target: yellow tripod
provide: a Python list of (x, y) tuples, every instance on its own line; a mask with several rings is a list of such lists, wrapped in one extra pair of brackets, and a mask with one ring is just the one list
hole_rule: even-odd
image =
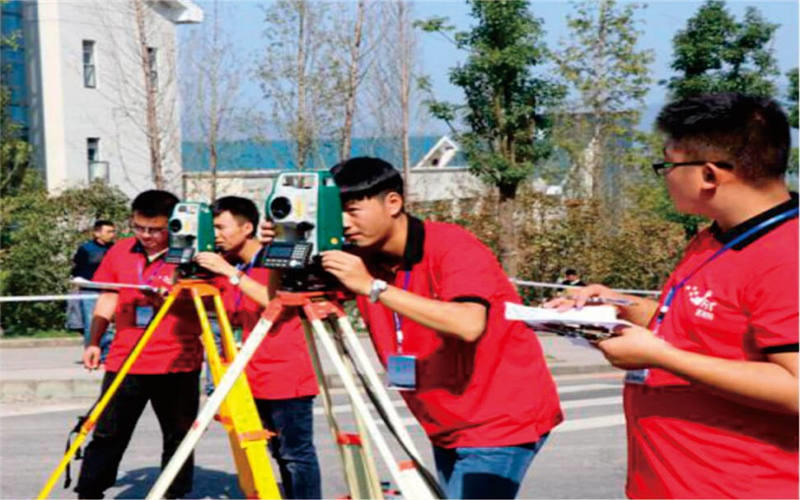
[[(134, 363), (177, 298), (184, 292), (189, 294), (193, 300), (202, 328), (202, 339), (214, 382), (218, 385), (236, 354), (235, 341), (219, 291), (213, 286), (198, 280), (181, 280), (173, 287), (163, 304), (120, 369), (115, 378), (82, 425), (76, 438), (38, 495), (39, 500), (47, 497), (58, 479), (90, 432)], [(246, 498), (280, 498), (280, 494), (272, 469), (266, 447), (266, 441), (273, 434), (263, 428), (246, 376), (242, 374), (230, 383), (231, 387), (219, 409), (218, 418), (227, 430), (241, 489)], [(203, 299), (208, 297), (212, 298), (221, 330), (223, 353), (218, 352)]]
[[(198, 414), (197, 418), (148, 494), (147, 500), (161, 499), (177, 473), (199, 440), (209, 423), (260, 344), (284, 311), (300, 312), (321, 343), (323, 350), (328, 356), (341, 380), (350, 399), (356, 419), (357, 433), (342, 433), (335, 420), (329, 394), (322, 375), (314, 338), (307, 331), (307, 340), (322, 389), (323, 401), (334, 438), (339, 448), (351, 497), (355, 499), (379, 499), (383, 497), (373, 458), (367, 443), (370, 439), (405, 498), (417, 500), (430, 500), (443, 497), (434, 478), (423, 474), (424, 468), (412, 440), (386, 391), (368, 360), (339, 302), (341, 298), (337, 292), (309, 292), (293, 293), (280, 291), (269, 303), (237, 355)], [(352, 361), (360, 365), (365, 375), (364, 381), (375, 395), (374, 405), (382, 409), (397, 438), (412, 460), (408, 461), (397, 461), (356, 385), (352, 363), (343, 355), (346, 343), (355, 356)], [(341, 335), (331, 335), (323, 322), (333, 322)]]

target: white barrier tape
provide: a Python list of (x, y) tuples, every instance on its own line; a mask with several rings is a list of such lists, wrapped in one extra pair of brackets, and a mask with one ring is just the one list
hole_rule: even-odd
[(88, 299), (94, 299), (100, 296), (98, 294), (73, 294), (69, 295), (50, 295), (28, 296), (18, 296), (0, 297), (0, 303), (5, 302), (20, 302), (43, 301), (69, 300)]
[(139, 289), (154, 292), (159, 292), (158, 288), (149, 285), (143, 284), (114, 283), (110, 282), (102, 282), (90, 281), (82, 278), (76, 277), (69, 282), (84, 288), (116, 290), (123, 288)]
[[(515, 284), (520, 286), (524, 286), (544, 288), (567, 289), (578, 288), (582, 288), (581, 286), (565, 285), (549, 283), (528, 281), (519, 280), (515, 278), (510, 278), (510, 281)], [(662, 293), (659, 291), (642, 290), (632, 289), (611, 289), (616, 292), (632, 294), (645, 295), (652, 295), (657, 296)]]

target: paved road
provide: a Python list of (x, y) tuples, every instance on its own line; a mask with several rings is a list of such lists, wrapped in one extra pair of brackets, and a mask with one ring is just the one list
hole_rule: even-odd
[[(603, 373), (556, 377), (567, 420), (554, 433), (535, 461), (521, 488), (520, 498), (623, 498), (626, 457), (624, 422), (621, 406), (621, 380), (618, 374)], [(63, 453), (66, 434), (78, 415), (86, 410), (88, 402), (60, 404), (3, 405), (0, 415), (0, 498), (30, 498), (36, 495)], [(139, 425), (121, 465), (117, 484), (107, 492), (107, 498), (143, 498), (157, 477), (160, 435), (155, 417), (148, 408)], [(213, 423), (197, 447), (194, 498), (240, 498), (227, 439), (220, 425)], [(338, 497), (347, 494), (337, 452), (331, 438), (319, 401), (315, 413), (315, 433), (323, 474), (323, 492), (326, 497)], [(395, 394), (402, 415), (427, 464), (432, 467), (430, 447), (423, 433)], [(352, 425), (344, 394), (340, 388), (336, 391), (334, 404), (343, 406), (337, 414), (345, 428)], [(74, 498), (73, 492), (62, 488), (63, 476), (50, 498)], [(387, 471), (379, 464), (382, 478), (389, 479)], [(399, 449), (394, 446), (395, 455), (400, 457)]]

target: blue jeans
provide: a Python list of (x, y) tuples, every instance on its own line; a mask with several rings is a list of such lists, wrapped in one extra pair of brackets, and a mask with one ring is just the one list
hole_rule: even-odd
[(448, 449), (433, 446), (434, 458), (440, 482), (448, 499), (515, 498), (525, 474), (533, 459), (547, 439), (547, 433), (536, 442), (513, 446), (491, 447), (468, 447)]
[(313, 441), (313, 396), (302, 397), (276, 400), (256, 399), (256, 404), (264, 427), (278, 434), (269, 441), (270, 450), (279, 467), (284, 494), (283, 498), (304, 499), (322, 499), (320, 469)]
[[(91, 299), (80, 299), (83, 320), (84, 340), (84, 347), (88, 346), (89, 344), (91, 332), (91, 324), (94, 310), (96, 303), (96, 299), (89, 298)], [(101, 338), (100, 342), (101, 354), (100, 362), (104, 363), (111, 343), (114, 335), (114, 330), (111, 323), (108, 328)]]

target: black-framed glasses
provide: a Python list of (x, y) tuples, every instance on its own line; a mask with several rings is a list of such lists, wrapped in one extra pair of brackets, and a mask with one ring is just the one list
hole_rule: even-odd
[(158, 235), (162, 233), (167, 230), (167, 227), (152, 227), (142, 226), (135, 223), (131, 222), (130, 226), (132, 230), (136, 233), (141, 234)]
[(652, 167), (656, 175), (661, 176), (665, 175), (673, 168), (683, 166), (696, 166), (710, 163), (720, 168), (727, 170), (731, 170), (735, 167), (729, 163), (717, 161), (695, 160), (696, 161), (676, 162), (667, 162), (653, 163)]

